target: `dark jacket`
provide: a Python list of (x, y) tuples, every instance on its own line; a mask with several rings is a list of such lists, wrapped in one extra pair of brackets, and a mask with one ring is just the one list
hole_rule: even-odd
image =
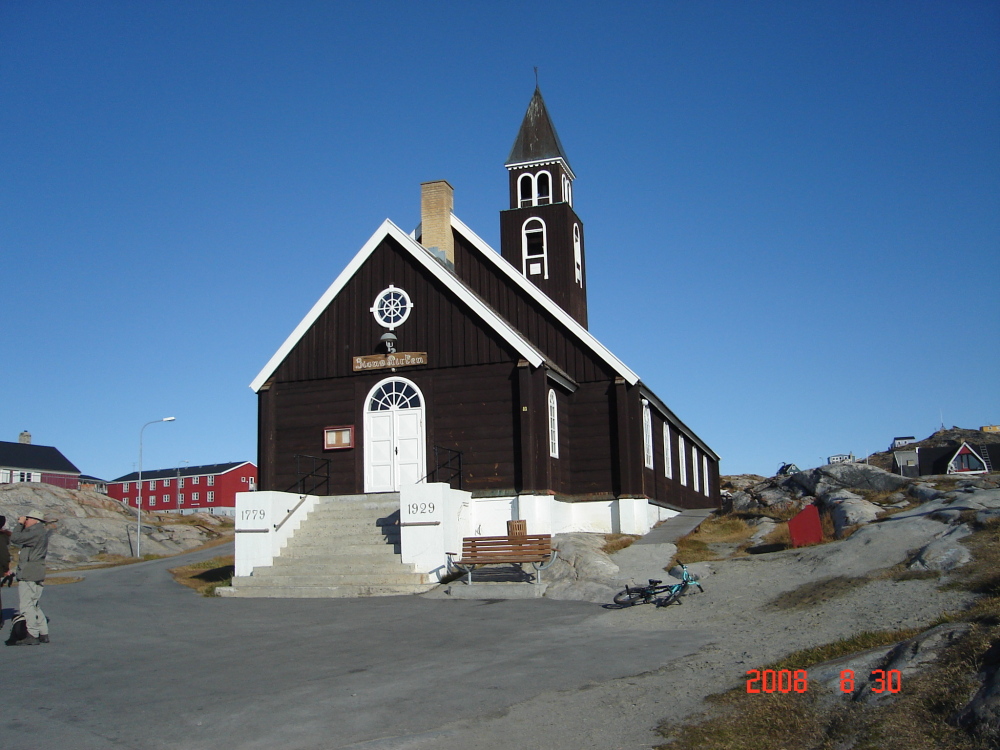
[(7, 572), (10, 563), (11, 557), (9, 549), (9, 534), (4, 531), (0, 531), (0, 576)]
[(18, 580), (40, 582), (45, 579), (45, 560), (48, 548), (48, 531), (44, 523), (40, 522), (26, 528), (20, 524), (15, 527), (9, 542), (20, 547), (19, 563), (16, 573)]

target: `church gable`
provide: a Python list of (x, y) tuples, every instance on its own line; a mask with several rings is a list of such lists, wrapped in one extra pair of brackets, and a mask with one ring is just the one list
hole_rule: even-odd
[[(321, 298), (250, 386), (258, 391), (268, 380), (291, 381), (353, 376), (357, 372), (355, 358), (388, 353), (381, 337), (390, 332), (396, 337), (395, 352), (426, 353), (426, 367), (436, 368), (513, 361), (524, 357), (538, 367), (544, 358), (516, 331), (479, 300), (455, 276), (394, 225), (387, 221)], [(380, 324), (372, 310), (376, 301), (391, 286), (401, 291), (408, 303), (406, 319), (391, 328)]]

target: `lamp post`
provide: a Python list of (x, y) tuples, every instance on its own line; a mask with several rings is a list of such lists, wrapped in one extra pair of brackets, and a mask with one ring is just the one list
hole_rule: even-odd
[(161, 422), (170, 422), (175, 421), (175, 417), (168, 417), (157, 420), (150, 421), (143, 425), (140, 430), (139, 453), (138, 487), (137, 502), (137, 527), (136, 550), (136, 557), (141, 558), (140, 550), (141, 536), (141, 516), (142, 494), (142, 467), (143, 445), (143, 432), (149, 425)]

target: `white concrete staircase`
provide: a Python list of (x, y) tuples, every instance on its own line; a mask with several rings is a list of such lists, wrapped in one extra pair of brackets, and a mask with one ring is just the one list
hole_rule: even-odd
[(421, 593), (437, 585), (429, 576), (414, 572), (412, 565), (402, 563), (400, 557), (400, 532), (398, 524), (400, 502), (398, 493), (323, 497), (295, 532), (271, 566), (256, 567), (250, 576), (233, 578), (231, 597), (305, 598), (362, 597)]

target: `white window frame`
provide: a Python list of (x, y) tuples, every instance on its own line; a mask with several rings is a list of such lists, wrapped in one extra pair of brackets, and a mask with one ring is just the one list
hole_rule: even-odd
[(149, 506), (154, 506), (157, 504), (157, 500), (154, 494), (149, 497)]
[(698, 493), (701, 493), (700, 484), (700, 470), (697, 447), (692, 446), (692, 470), (693, 490)]
[[(549, 205), (553, 203), (553, 197), (554, 187), (551, 173), (547, 170), (540, 170), (534, 177), (534, 206)], [(543, 175), (547, 178), (549, 189), (548, 195), (542, 196), (539, 191), (539, 187), (540, 179)], [(545, 199), (543, 203), (543, 198)]]
[(215, 475), (211, 475), (207, 477), (207, 483), (210, 487), (215, 485)]
[(669, 479), (673, 479), (673, 456), (669, 423), (664, 422), (663, 429), (664, 451), (664, 476)]
[(643, 398), (642, 404), (643, 438), (644, 460), (644, 464), (646, 468), (653, 469), (654, 467), (652, 420), (649, 402)]
[(548, 396), (548, 420), (549, 448), (550, 456), (554, 458), (559, 458), (558, 408), (557, 398), (554, 389), (549, 389)]
[(200, 484), (200, 476), (194, 476), (192, 479), (192, 484)]
[(192, 499), (191, 497), (192, 502), (198, 502), (200, 497), (200, 493), (198, 492), (193, 492), (192, 495)]
[(573, 232), (574, 259), (575, 271), (575, 281), (581, 288), (583, 287), (582, 264), (582, 250), (581, 231), (578, 223), (574, 223)]
[(214, 502), (215, 498), (215, 494), (214, 491), (208, 491), (207, 494), (207, 502)]
[[(549, 276), (547, 250), (547, 228), (545, 223), (540, 217), (529, 217), (522, 225), (521, 235), (522, 241), (522, 275), (529, 280), (533, 274), (528, 273), (534, 262), (540, 262), (540, 268), (543, 278), (547, 280)], [(529, 231), (533, 234), (539, 231), (533, 228), (529, 230), (528, 225), (536, 221), (541, 227), (542, 251), (539, 255), (528, 255), (528, 237)]]
[[(390, 285), (376, 296), (370, 311), (378, 324), (382, 327), (389, 330), (393, 330), (401, 325), (406, 321), (413, 309), (413, 302), (406, 291), (393, 285)], [(387, 320), (381, 316), (380, 304), (388, 295), (398, 295), (405, 306), (400, 318), (395, 321), (391, 321)]]
[(678, 437), (679, 470), (681, 486), (688, 486), (687, 473), (687, 460), (685, 440), (680, 434)]
[(160, 500), (164, 503), (169, 503), (170, 498), (169, 495), (162, 495)]
[(702, 458), (703, 478), (703, 492), (707, 497), (711, 497), (711, 491), (709, 477), (710, 477), (709, 468), (709, 463), (706, 455), (703, 454)]
[[(518, 207), (531, 207), (535, 206), (535, 188), (534, 175), (527, 172), (519, 176), (517, 184), (517, 191)], [(528, 197), (523, 197), (525, 191), (522, 190), (522, 184), (526, 182), (528, 185), (527, 193)]]
[(572, 183), (567, 175), (563, 174), (562, 177), (562, 195), (563, 201), (567, 203), (572, 207)]

